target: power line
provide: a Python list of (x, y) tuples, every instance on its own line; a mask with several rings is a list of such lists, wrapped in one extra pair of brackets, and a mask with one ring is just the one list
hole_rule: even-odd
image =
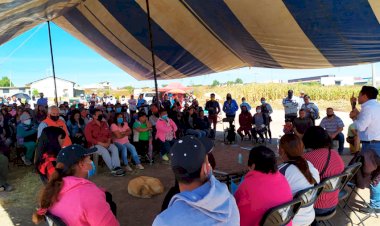
[(1, 65), (7, 61), (10, 57), (22, 47), (39, 31), (44, 25), (45, 24), (42, 24), (40, 25), (34, 30), (32, 34), (25, 39), (22, 43), (13, 50), (12, 50), (10, 54), (9, 54), (4, 58), (2, 59), (4, 60), (0, 60), (0, 65)]

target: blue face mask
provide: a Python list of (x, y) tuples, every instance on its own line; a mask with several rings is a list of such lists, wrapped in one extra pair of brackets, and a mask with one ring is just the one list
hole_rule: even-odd
[(118, 107), (117, 109), (116, 107), (116, 113), (120, 113), (122, 109), (123, 108)]
[(123, 118), (117, 118), (117, 123), (119, 124), (123, 123)]
[(112, 111), (112, 108), (107, 108), (107, 111), (110, 112)]
[(265, 101), (261, 101), (262, 105), (263, 104), (267, 103)]
[(88, 178), (93, 177), (91, 176), (95, 175), (96, 171), (96, 167), (93, 161), (91, 161), (91, 163), (92, 169), (88, 171)]
[(168, 116), (167, 115), (163, 115), (161, 118), (165, 120), (168, 120)]

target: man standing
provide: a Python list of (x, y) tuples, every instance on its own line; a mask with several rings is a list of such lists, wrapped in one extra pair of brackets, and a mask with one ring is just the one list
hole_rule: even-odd
[(323, 118), (320, 124), (321, 127), (325, 129), (333, 141), (334, 140), (338, 140), (339, 142), (339, 146), (338, 150), (339, 154), (343, 154), (344, 144), (344, 135), (342, 132), (344, 127), (344, 123), (343, 122), (339, 117), (334, 114), (333, 108), (329, 107), (331, 108), (327, 108), (326, 113), (327, 116)]
[(110, 169), (113, 176), (124, 176), (125, 172), (120, 166), (120, 161), (118, 148), (113, 144), (111, 142), (111, 132), (109, 128), (107, 123), (103, 119), (103, 115), (100, 109), (96, 109), (94, 115), (94, 120), (90, 121), (85, 128), (85, 136), (88, 143), (90, 147), (93, 146), (97, 149), (96, 153), (101, 155), (108, 168)]
[(293, 90), (288, 90), (288, 95), (287, 97), (283, 99), (282, 103), (284, 107), (285, 113), (285, 119), (290, 119), (292, 123), (294, 119), (297, 118), (298, 107), (298, 98), (293, 96)]
[(179, 225), (188, 226), (192, 225), (196, 222), (197, 225), (216, 225), (225, 226), (240, 225), (240, 220), (239, 213), (235, 199), (228, 190), (226, 185), (218, 181), (212, 174), (212, 168), (209, 162), (207, 154), (207, 149), (200, 140), (192, 136), (187, 136), (175, 142), (170, 151), (171, 161), (171, 167), (178, 182), (180, 192), (172, 197), (167, 209), (158, 215), (153, 222), (153, 226), (159, 226), (163, 225), (170, 226)]
[(65, 147), (71, 145), (72, 143), (70, 139), (70, 135), (67, 129), (66, 123), (61, 118), (60, 120), (59, 108), (56, 106), (50, 106), (48, 110), (48, 117), (40, 123), (38, 127), (38, 131), (37, 138), (39, 138), (40, 137), (43, 130), (45, 128), (49, 126), (53, 126), (62, 128), (65, 131), (66, 135), (65, 139), (64, 140), (63, 147)]
[(134, 99), (134, 95), (131, 95), (129, 100), (128, 101), (129, 109), (131, 117), (132, 117), (137, 110), (137, 101), (138, 100)]
[(41, 105), (45, 107), (49, 106), (48, 105), (48, 99), (43, 97), (45, 96), (44, 95), (41, 91), (40, 96), (40, 97), (37, 101), (37, 105)]
[[(354, 108), (352, 112), (353, 118), (357, 117), (354, 123), (359, 133), (359, 137), (362, 144), (362, 150), (363, 154), (368, 151), (373, 150), (376, 154), (379, 159), (380, 157), (380, 105), (376, 99), (378, 94), (378, 90), (374, 87), (368, 86), (363, 86), (359, 94), (358, 98), (352, 98), (351, 101), (355, 105), (357, 100), (360, 105), (361, 103), (361, 113), (354, 105)], [(372, 212), (380, 213), (380, 184), (373, 181), (370, 185), (370, 208), (360, 208), (360, 211), (367, 213), (374, 213)]]
[(248, 102), (247, 102), (245, 97), (242, 98), (242, 103), (240, 104), (240, 108), (242, 108), (242, 106), (246, 106), (246, 107), (249, 112), (251, 109), (251, 107)]
[(272, 136), (270, 126), (270, 124), (272, 120), (271, 116), (270, 116), (273, 112), (273, 110), (270, 104), (267, 103), (265, 98), (263, 96), (261, 99), (261, 110), (264, 115), (266, 119), (266, 122), (267, 130), (269, 137), (269, 141), (271, 144)]
[(211, 92), (210, 97), (211, 100), (210, 100), (206, 102), (205, 110), (209, 111), (208, 112), (208, 118), (210, 122), (210, 125), (212, 122), (213, 126), (213, 130), (216, 131), (216, 129), (217, 117), (220, 111), (220, 107), (219, 103), (215, 100), (215, 94)]
[(298, 100), (299, 104), (298, 102), (299, 106), (298, 106), (300, 110), (301, 107), (304, 103), (305, 92), (301, 90), (300, 92), (299, 101)]
[(226, 97), (226, 101), (224, 103), (223, 107), (223, 111), (225, 112), (227, 120), (228, 118), (229, 120), (230, 128), (231, 128), (233, 123), (235, 119), (236, 112), (238, 109), (239, 108), (237, 102), (233, 99), (232, 98), (230, 93), (227, 93)]
[(304, 98), (304, 104), (302, 104), (301, 109), (305, 110), (306, 114), (305, 118), (310, 118), (312, 120), (313, 124), (314, 126), (315, 124), (315, 120), (319, 118), (319, 109), (317, 105), (315, 103), (311, 102), (310, 101), (310, 97), (307, 95), (305, 95)]
[(120, 106), (126, 106), (127, 104), (127, 100), (125, 99), (125, 95), (122, 95), (120, 101), (119, 99), (119, 103), (122, 105)]

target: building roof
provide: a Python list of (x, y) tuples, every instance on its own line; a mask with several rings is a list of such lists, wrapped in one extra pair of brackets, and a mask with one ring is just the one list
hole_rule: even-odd
[[(45, 77), (34, 81), (27, 84), (25, 84), (25, 86), (29, 86), (34, 83), (44, 80), (51, 78), (53, 78), (53, 76), (47, 76), (49, 77)], [(60, 80), (69, 82), (75, 84), (76, 84), (75, 82), (65, 79), (64, 79), (57, 77), (56, 76), (56, 80)]]

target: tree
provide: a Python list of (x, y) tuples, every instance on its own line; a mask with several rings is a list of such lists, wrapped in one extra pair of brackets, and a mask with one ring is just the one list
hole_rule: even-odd
[(231, 86), (236, 82), (231, 81), (227, 81), (227, 86)]
[(216, 87), (214, 86), (219, 86), (220, 84), (221, 83), (217, 80), (215, 80), (213, 81), (211, 86)]
[(0, 81), (0, 87), (10, 87), (15, 85), (11, 84), (11, 80), (6, 76), (4, 77), (2, 77)]
[(235, 84), (243, 84), (243, 80), (239, 78), (238, 77), (235, 81)]
[(37, 89), (33, 89), (32, 91), (32, 95), (36, 97), (39, 95), (39, 91)]

